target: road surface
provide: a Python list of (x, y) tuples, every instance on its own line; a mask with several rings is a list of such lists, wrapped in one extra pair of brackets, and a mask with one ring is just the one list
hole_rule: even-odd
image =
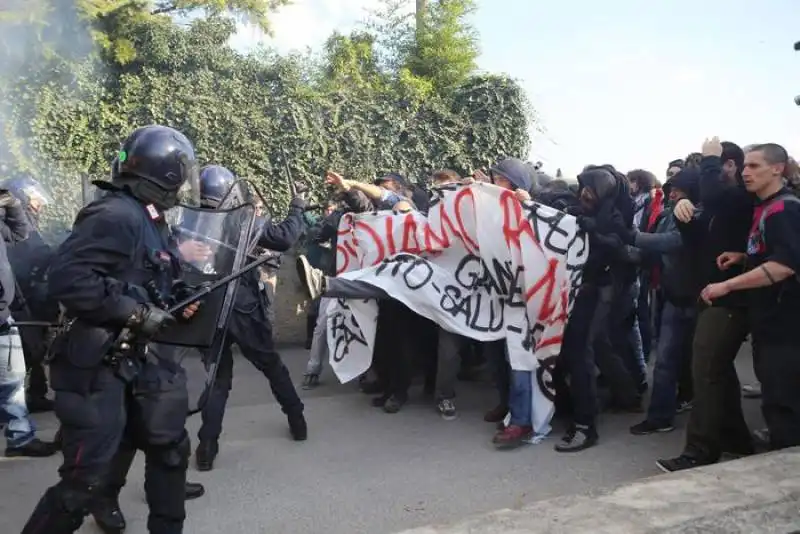
[[(327, 369), (322, 387), (312, 392), (301, 391), (311, 432), (307, 443), (291, 442), (284, 416), (273, 399), (266, 381), (245, 359), (236, 360), (234, 385), (215, 471), (199, 474), (192, 465), (189, 479), (206, 484), (207, 496), (187, 504), (186, 534), (244, 533), (325, 534), (390, 533), (431, 523), (450, 522), (467, 515), (521, 505), (550, 497), (587, 491), (658, 474), (654, 460), (681, 452), (686, 415), (678, 416), (678, 429), (671, 433), (640, 437), (630, 436), (627, 427), (642, 420), (640, 415), (602, 415), (600, 446), (578, 454), (558, 454), (551, 447), (564, 427), (558, 423), (551, 439), (510, 452), (497, 452), (489, 445), (494, 427), (482, 421), (482, 413), (496, 401), (490, 384), (459, 383), (459, 419), (448, 422), (439, 419), (430, 402), (422, 399), (420, 386), (412, 390), (412, 402), (399, 414), (388, 415), (369, 405), (369, 398), (358, 392), (354, 384), (339, 385)], [(0, 473), (2, 532), (18, 533), (41, 493), (55, 481), (59, 458), (0, 460)], [(128, 520), (128, 534), (146, 534), (146, 508), (143, 491), (143, 459), (140, 453), (120, 500)], [(286, 348), (282, 354), (297, 384), (302, 380), (306, 351)], [(51, 438), (57, 425), (51, 413), (36, 417), (43, 437)], [(743, 381), (753, 380), (750, 352), (745, 348), (738, 361)], [(757, 401), (745, 400), (745, 410), (751, 424), (761, 426)], [(99, 533), (92, 520), (88, 518), (79, 533)], [(194, 443), (198, 421), (194, 417), (189, 424)]]

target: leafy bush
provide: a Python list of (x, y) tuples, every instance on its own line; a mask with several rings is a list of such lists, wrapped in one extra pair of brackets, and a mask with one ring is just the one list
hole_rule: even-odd
[[(450, 167), (466, 174), (503, 156), (527, 157), (531, 116), (526, 96), (516, 81), (500, 76), (471, 76), (457, 83), (451, 72), (446, 84), (431, 82), (420, 90), (421, 77), (405, 67), (390, 73), (378, 66), (375, 37), (365, 32), (333, 37), (323, 59), (299, 55), (282, 56), (263, 50), (245, 57), (226, 45), (236, 26), (230, 19), (213, 16), (179, 26), (166, 16), (137, 16), (116, 25), (114, 17), (105, 16), (102, 27), (114, 36), (112, 53), (101, 52), (78, 58), (41, 51), (34, 64), (29, 59), (18, 77), (0, 79), (0, 124), (5, 141), (0, 148), (0, 164), (6, 174), (29, 173), (51, 186), (60, 202), (51, 215), (63, 222), (72, 220), (79, 202), (81, 176), (105, 177), (120, 140), (136, 127), (157, 122), (182, 130), (195, 142), (201, 161), (229, 166), (237, 175), (258, 180), (273, 212), (280, 215), (288, 202), (289, 189), (282, 177), (287, 163), (294, 179), (305, 180), (319, 200), (325, 195), (321, 177), (326, 169), (334, 169), (353, 178), (369, 180), (381, 172), (398, 171), (421, 180), (434, 168)], [(131, 52), (120, 61), (120, 42)]]

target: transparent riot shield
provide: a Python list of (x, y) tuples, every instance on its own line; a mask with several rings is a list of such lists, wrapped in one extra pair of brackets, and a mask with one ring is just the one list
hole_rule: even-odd
[[(253, 230), (255, 208), (250, 204), (234, 205), (239, 199), (232, 199), (230, 203), (215, 210), (182, 206), (169, 211), (167, 219), (171, 222), (172, 233), (182, 266), (182, 278), (188, 285), (197, 287), (215, 282), (241, 269), (246, 261), (249, 238)], [(177, 346), (178, 361), (184, 366), (187, 376), (191, 411), (195, 412), (202, 408), (208, 393), (213, 385), (222, 352), (225, 346), (225, 338), (238, 284), (237, 279), (205, 296), (200, 308), (192, 319), (166, 330), (153, 341), (161, 344)]]

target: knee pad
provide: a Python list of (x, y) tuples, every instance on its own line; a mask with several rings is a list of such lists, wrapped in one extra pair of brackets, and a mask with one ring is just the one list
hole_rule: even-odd
[(153, 459), (158, 462), (161, 466), (169, 470), (186, 470), (189, 464), (189, 460), (191, 456), (191, 443), (188, 435), (185, 431), (183, 435), (179, 440), (166, 445), (152, 446), (148, 446), (148, 452), (153, 455)]

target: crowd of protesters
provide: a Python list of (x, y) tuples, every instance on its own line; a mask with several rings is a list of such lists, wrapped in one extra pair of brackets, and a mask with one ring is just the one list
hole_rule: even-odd
[[(705, 142), (700, 152), (669, 162), (662, 182), (651, 172), (636, 169), (625, 175), (610, 165), (587, 166), (573, 183), (545, 175), (539, 166), (509, 158), (466, 178), (449, 169), (433, 172), (425, 188), (396, 173), (385, 174), (370, 184), (328, 173), (326, 181), (337, 192), (316, 220), (308, 214), (307, 255), (298, 257), (298, 270), (314, 303), (308, 321), (309, 360), (302, 386), (308, 390), (317, 387), (328, 354), (326, 285), (336, 280), (335, 254), (339, 222), (343, 214), (385, 210), (426, 212), (438, 189), (483, 180), (514, 192), (519, 201), (534, 201), (574, 215), (588, 237), (590, 250), (566, 329), (555, 375), (556, 415), (568, 421), (567, 431), (555, 447), (560, 452), (580, 451), (598, 443), (598, 414), (604, 411), (642, 413), (642, 420), (630, 428), (631, 434), (642, 435), (672, 431), (677, 413), (689, 412), (685, 449), (678, 456), (657, 462), (664, 470), (673, 471), (717, 462), (723, 454), (748, 455), (756, 451), (800, 445), (800, 373), (793, 327), (800, 311), (800, 286), (796, 273), (800, 259), (800, 244), (792, 230), (800, 227), (800, 203), (794, 193), (800, 182), (796, 164), (781, 146), (769, 143), (744, 147), (714, 138)], [(424, 375), (424, 391), (435, 399), (436, 410), (447, 420), (457, 418), (456, 393), (459, 379), (471, 379), (487, 370), (496, 386), (497, 404), (486, 407), (485, 421), (498, 426), (492, 442), (500, 449), (516, 448), (533, 440), (530, 372), (510, 369), (504, 341), (483, 343), (461, 337), (416, 314), (393, 298), (380, 298), (372, 367), (360, 380), (361, 391), (373, 395), (372, 404), (388, 413), (399, 412), (407, 402), (414, 375)], [(21, 343), (29, 372), (26, 404), (21, 373), (0, 375), (0, 386), (9, 390), (5, 402), (7, 455), (47, 456), (56, 452), (56, 445), (39, 441), (27, 412), (51, 410), (40, 348), (24, 335)], [(30, 186), (9, 184), (9, 192), (2, 196), (10, 264), (18, 285), (37, 270), (14, 262), (21, 244), (15, 244), (14, 222), (25, 214), (34, 218), (47, 199)], [(757, 384), (740, 385), (734, 363), (743, 342), (750, 340)], [(744, 420), (741, 404), (742, 394), (761, 398), (766, 428), (750, 430)], [(36, 299), (4, 306), (23, 318)], [(14, 298), (14, 282), (3, 283), (6, 300)], [(12, 345), (20, 344), (15, 330)]]
[[(557, 415), (571, 422), (555, 449), (561, 452), (581, 451), (598, 443), (598, 414), (602, 411), (642, 413), (642, 421), (629, 428), (633, 436), (673, 431), (676, 414), (690, 411), (684, 451), (674, 458), (657, 461), (662, 470), (673, 471), (717, 462), (724, 453), (740, 456), (800, 444), (800, 361), (796, 357), (800, 339), (794, 336), (793, 325), (800, 316), (800, 285), (795, 273), (800, 266), (800, 242), (791, 229), (800, 229), (800, 204), (793, 190), (800, 181), (796, 164), (781, 145), (769, 143), (744, 147), (715, 138), (705, 141), (700, 152), (668, 163), (663, 183), (650, 171), (634, 170), (625, 175), (610, 165), (586, 166), (574, 184), (545, 175), (538, 166), (509, 158), (466, 179), (450, 169), (433, 172), (428, 188), (412, 185), (402, 174), (387, 174), (368, 184), (329, 173), (326, 180), (338, 193), (308, 234), (308, 255), (298, 257), (298, 272), (315, 304), (309, 317), (307, 349), (311, 350), (303, 388), (315, 389), (328, 354), (325, 317), (330, 301), (323, 296), (334, 279), (337, 229), (342, 214), (385, 210), (426, 212), (432, 194), (447, 184), (486, 181), (513, 191), (520, 201), (532, 200), (571, 214), (589, 237), (589, 255), (565, 332), (555, 378)], [(459, 378), (467, 379), (487, 367), (497, 388), (497, 404), (485, 413), (484, 420), (499, 426), (492, 442), (500, 449), (517, 448), (533, 439), (530, 372), (511, 370), (503, 342), (481, 343), (450, 333), (391, 298), (380, 299), (372, 368), (360, 380), (361, 391), (373, 395), (372, 405), (394, 414), (404, 407), (415, 372), (424, 375), (424, 391), (432, 396), (443, 419), (456, 418), (455, 389)], [(755, 374), (760, 383), (743, 387), (747, 396), (761, 396), (766, 429), (749, 430), (742, 415), (742, 391), (733, 362), (747, 338), (752, 345)]]

